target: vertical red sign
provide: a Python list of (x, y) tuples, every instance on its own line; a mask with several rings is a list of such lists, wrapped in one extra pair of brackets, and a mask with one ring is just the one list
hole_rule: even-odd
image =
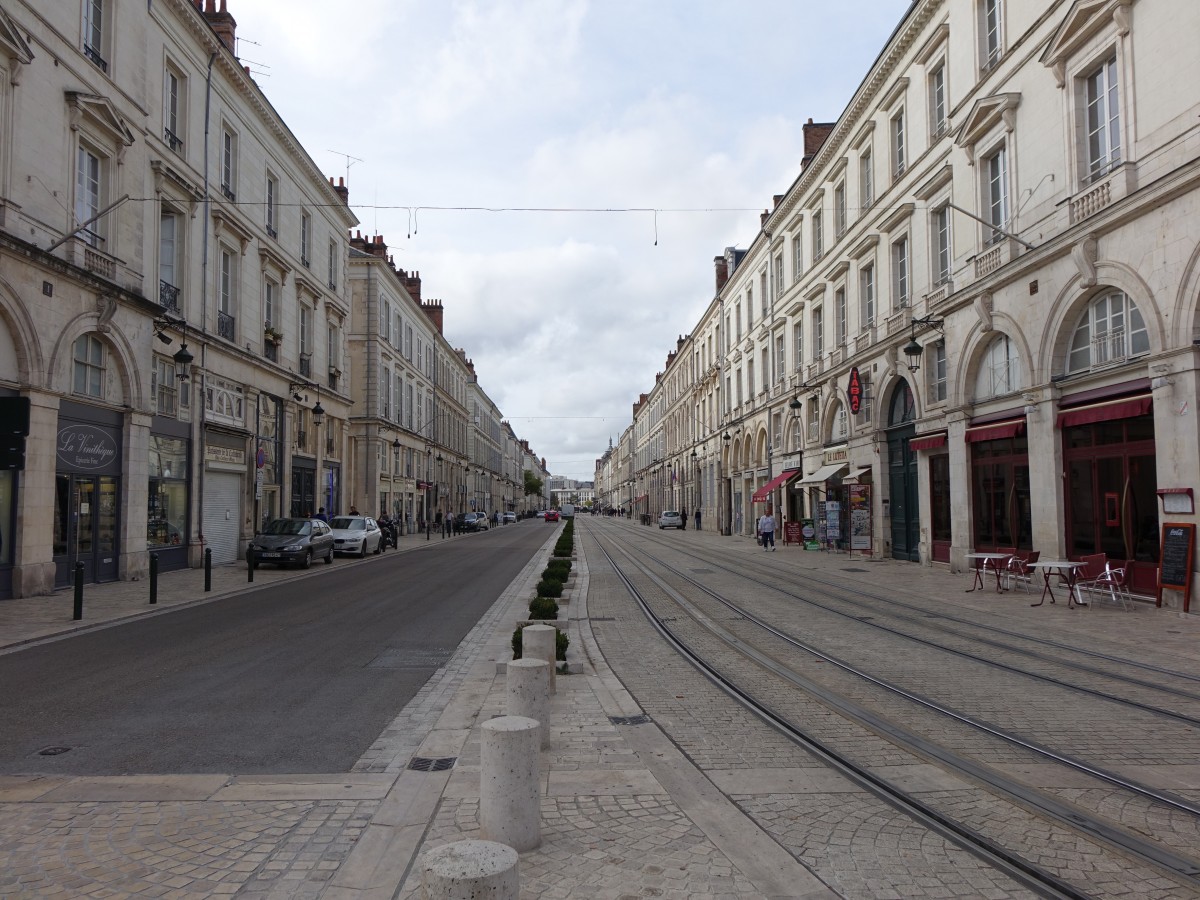
[(848, 394), (850, 411), (857, 415), (860, 411), (862, 403), (862, 386), (858, 366), (850, 368)]

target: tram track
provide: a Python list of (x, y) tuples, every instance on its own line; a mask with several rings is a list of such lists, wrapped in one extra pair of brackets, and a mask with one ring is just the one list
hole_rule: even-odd
[[(775, 645), (780, 641), (792, 651), (819, 657), (824, 663), (937, 715), (950, 717), (960, 726), (983, 731), (994, 739), (1007, 741), (1051, 764), (1067, 767), (1159, 810), (1159, 815), (1200, 818), (1200, 808), (1186, 799), (1135, 782), (993, 726), (890, 684), (786, 633), (640, 547), (606, 548), (597, 534), (597, 544), (653, 626), (711, 680), (762, 718), (819, 756), (850, 767), (865, 786), (899, 808), (912, 809), (913, 815), (991, 859), (999, 854), (997, 863), (1028, 887), (1048, 896), (1089, 896), (1096, 890), (1091, 884), (1081, 889), (1050, 867), (1031, 862), (1038, 854), (1014, 852), (983, 835), (977, 823), (965, 824), (893, 786), (879, 783), (870, 770), (809, 729), (796, 725), (797, 715), (782, 711), (755, 695), (772, 694), (774, 688), (746, 686), (743, 672), (748, 669), (768, 674), (860, 726), (866, 733), (882, 738), (918, 759), (930, 760), (1023, 810), (1031, 810), (1060, 827), (1116, 850), (1133, 861), (1170, 874), (1179, 890), (1191, 895), (1200, 889), (1200, 868), (1195, 860), (1174, 851), (1169, 842), (1145, 836), (1010, 777), (994, 767), (955, 751), (801, 673)], [(764, 647), (757, 638), (747, 638), (747, 627), (771, 636)], [(714, 665), (708, 654), (737, 654), (734, 660)], [(710, 557), (703, 557), (707, 566), (719, 565)]]

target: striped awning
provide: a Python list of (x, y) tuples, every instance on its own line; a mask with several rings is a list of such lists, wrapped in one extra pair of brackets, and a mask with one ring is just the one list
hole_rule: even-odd
[(934, 434), (920, 435), (910, 439), (909, 444), (910, 449), (914, 451), (923, 450), (929, 450), (944, 446), (947, 441), (947, 436), (945, 432)]
[(773, 491), (782, 484), (801, 474), (802, 470), (797, 468), (786, 470), (782, 473), (756, 490), (752, 497), (752, 502), (765, 502)]
[(968, 443), (1006, 439), (1016, 437), (1024, 431), (1026, 422), (1021, 419), (967, 428), (965, 438)]
[(1134, 397), (1086, 405), (1059, 411), (1056, 421), (1057, 427), (1062, 428), (1147, 415), (1151, 412), (1153, 401), (1150, 395)]

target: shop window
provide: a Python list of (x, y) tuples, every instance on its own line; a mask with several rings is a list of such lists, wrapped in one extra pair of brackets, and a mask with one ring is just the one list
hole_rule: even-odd
[(82, 336), (75, 341), (73, 358), (74, 362), (73, 385), (73, 393), (104, 400), (105, 363), (105, 352), (103, 344), (95, 335), (88, 334)]
[(950, 487), (950, 463), (948, 454), (940, 454), (929, 459), (931, 514), (931, 538), (935, 541), (949, 542), (952, 537), (952, 511), (953, 499)]
[(159, 549), (185, 545), (188, 508), (187, 483), (187, 445), (185, 440), (152, 435), (148, 454), (149, 488), (148, 494), (147, 549)]
[(1125, 362), (1129, 358), (1150, 352), (1149, 337), (1140, 311), (1130, 298), (1121, 291), (1110, 291), (1096, 298), (1082, 315), (1073, 333), (1068, 361), (1068, 372), (1077, 372)]

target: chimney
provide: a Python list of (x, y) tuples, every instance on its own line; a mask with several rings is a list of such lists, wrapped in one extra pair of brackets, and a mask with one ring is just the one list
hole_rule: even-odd
[(714, 257), (714, 262), (716, 281), (716, 292), (719, 293), (727, 282), (729, 275), (728, 266), (725, 255)]
[(378, 258), (382, 259), (386, 261), (388, 257), (387, 246), (382, 235), (375, 235), (368, 246), (367, 251)]
[(404, 270), (400, 269), (397, 274), (406, 291), (415, 302), (421, 303), (421, 278), (418, 271), (416, 271), (410, 275)]
[(766, 223), (770, 216), (770, 211), (764, 210), (760, 215), (760, 228), (765, 228)]
[(834, 129), (836, 123), (814, 123), (812, 118), (809, 118), (803, 127), (804, 151), (801, 164), (803, 170), (817, 154)]
[(782, 200), (785, 195), (779, 194), (773, 194), (773, 205), (772, 210), (777, 209)]
[(236, 55), (236, 22), (227, 9), (227, 0), (220, 0), (219, 12), (215, 0), (205, 0), (205, 5), (203, 13), (210, 26), (231, 54)]
[[(443, 327), (444, 309), (441, 301), (435, 299), (430, 301), (421, 303), (421, 307), (427, 316), (437, 329), (439, 336), (443, 334)], [(473, 366), (471, 368), (473, 372)]]
[(349, 206), (348, 198), (349, 192), (348, 187), (345, 186), (343, 177), (339, 177), (337, 185), (335, 187), (332, 175), (329, 180), (331, 186), (341, 199), (345, 205)]

